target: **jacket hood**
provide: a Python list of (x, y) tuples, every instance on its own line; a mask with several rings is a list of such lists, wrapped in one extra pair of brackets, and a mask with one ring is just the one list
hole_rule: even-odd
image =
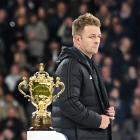
[(85, 60), (87, 60), (85, 56), (76, 48), (75, 47), (71, 47), (63, 46), (61, 50), (60, 54), (57, 61), (55, 62), (58, 64), (64, 59), (70, 57), (71, 57), (83, 63), (87, 64), (87, 61)]

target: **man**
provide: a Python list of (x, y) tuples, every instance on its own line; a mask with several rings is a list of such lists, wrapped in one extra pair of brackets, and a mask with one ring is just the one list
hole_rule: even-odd
[(55, 103), (53, 103), (52, 113), (53, 119), (53, 126), (55, 130), (60, 132), (66, 135), (69, 140), (111, 140), (111, 129), (110, 124), (112, 119), (113, 121), (115, 114), (114, 107), (110, 107), (109, 104), (108, 98), (105, 87), (103, 83), (97, 67), (93, 61), (92, 56), (96, 54), (98, 51), (101, 35), (100, 27), (100, 23), (99, 19), (93, 16), (92, 14), (86, 13), (73, 21), (72, 29), (73, 41), (73, 48), (63, 47), (58, 60), (58, 66), (56, 71), (56, 75), (59, 76), (65, 85), (65, 91)]

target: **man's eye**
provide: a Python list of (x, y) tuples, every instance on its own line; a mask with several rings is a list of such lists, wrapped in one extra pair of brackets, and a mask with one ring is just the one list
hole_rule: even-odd
[(97, 35), (99, 36), (90, 36), (88, 37), (92, 39), (97, 37), (101, 39), (101, 35)]
[(91, 36), (88, 38), (95, 38), (95, 36)]

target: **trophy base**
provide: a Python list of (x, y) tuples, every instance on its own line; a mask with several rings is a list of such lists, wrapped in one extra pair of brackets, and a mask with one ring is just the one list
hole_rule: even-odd
[(47, 111), (46, 116), (39, 116), (35, 113), (34, 115), (33, 113), (32, 120), (32, 124), (29, 130), (33, 130), (31, 131), (37, 130), (35, 131), (42, 130), (53, 131), (52, 124), (52, 120), (50, 116), (50, 114), (49, 116)]

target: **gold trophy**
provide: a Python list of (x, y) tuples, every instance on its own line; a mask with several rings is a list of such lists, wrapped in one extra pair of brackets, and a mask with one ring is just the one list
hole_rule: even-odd
[[(47, 111), (47, 107), (53, 102), (62, 94), (65, 89), (64, 83), (60, 81), (60, 77), (56, 77), (56, 81), (54, 84), (54, 78), (49, 76), (49, 74), (48, 73), (44, 71), (44, 66), (42, 62), (39, 66), (39, 71), (37, 72), (27, 80), (27, 78), (25, 77), (23, 77), (23, 81), (19, 83), (18, 88), (18, 89), (24, 96), (26, 98), (36, 107), (36, 111), (32, 113), (32, 125), (30, 129), (31, 130), (51, 130), (53, 129), (52, 126), (51, 112), (49, 112)], [(54, 89), (59, 87), (61, 88), (57, 94), (53, 95)], [(30, 94), (31, 95), (27, 95), (25, 91), (25, 90), (29, 90)]]

